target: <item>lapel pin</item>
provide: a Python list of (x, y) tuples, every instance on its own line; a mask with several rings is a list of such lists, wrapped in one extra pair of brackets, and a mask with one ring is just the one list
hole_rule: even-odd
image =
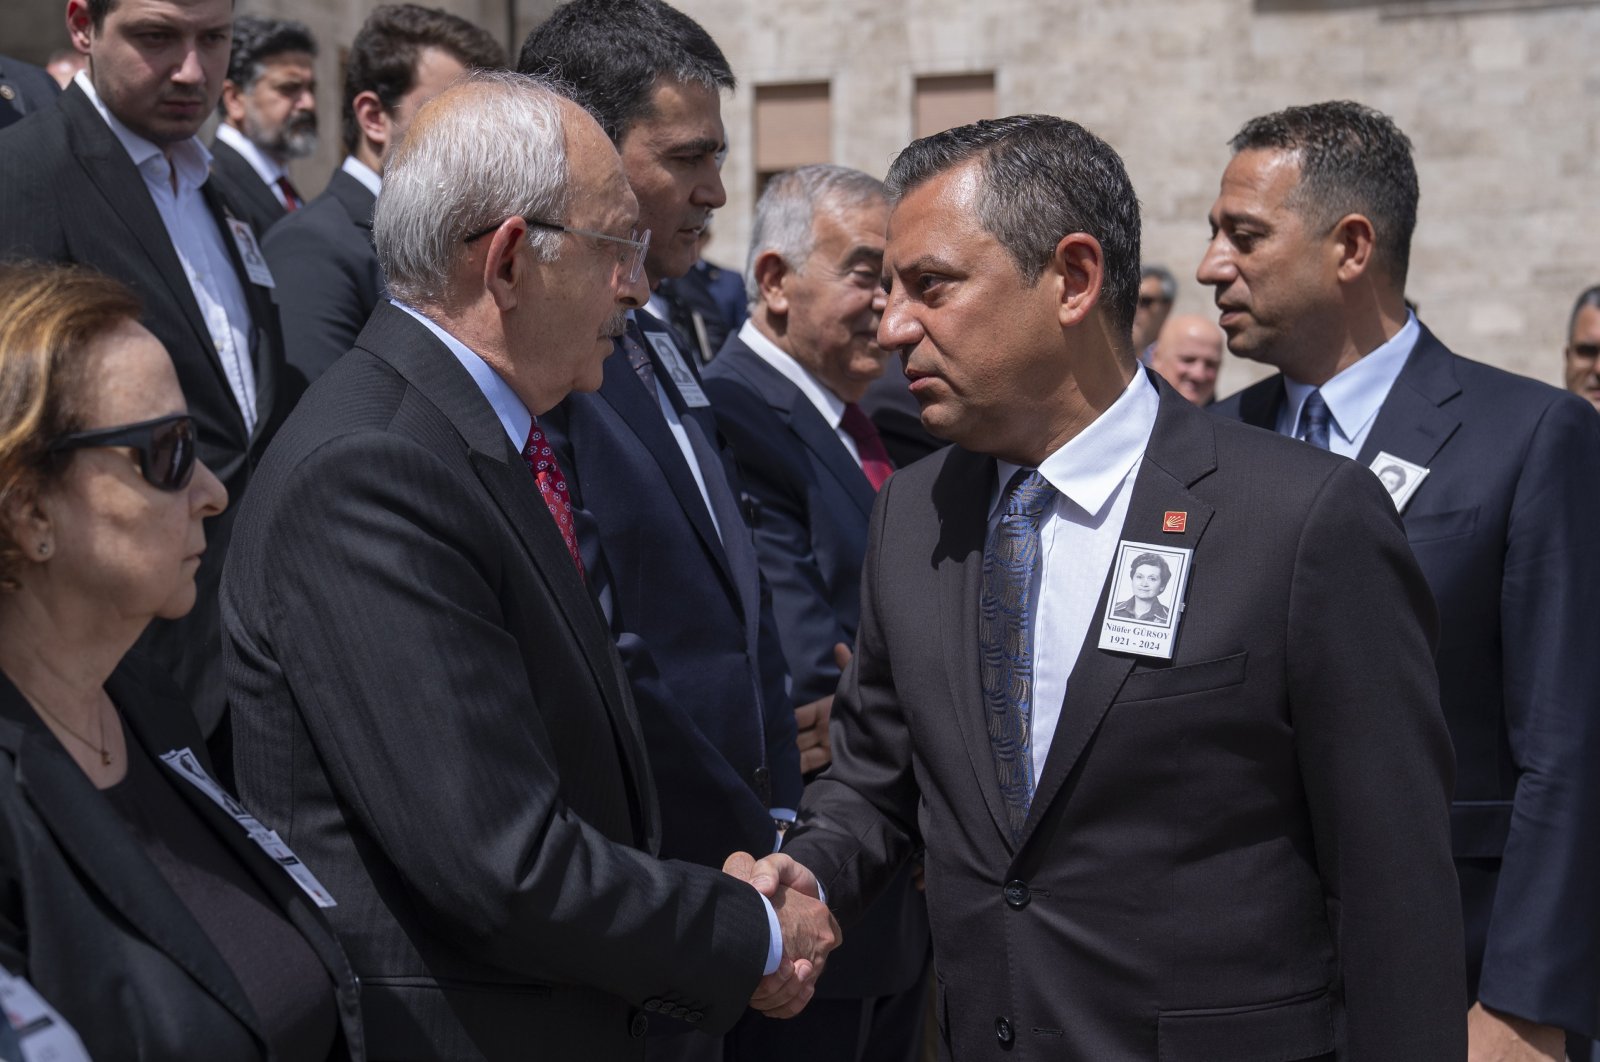
[(1187, 511), (1167, 511), (1163, 516), (1162, 529), (1164, 533), (1182, 533), (1186, 531)]
[(8, 84), (0, 84), (0, 99), (7, 101), (13, 101), (16, 96), (15, 90)]

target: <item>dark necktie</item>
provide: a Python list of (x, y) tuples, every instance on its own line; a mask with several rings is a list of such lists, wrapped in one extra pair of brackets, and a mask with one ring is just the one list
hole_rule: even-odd
[(1313, 389), (1307, 397), (1301, 411), (1300, 439), (1323, 450), (1329, 450), (1331, 413), (1319, 390)]
[(856, 443), (862, 469), (875, 491), (880, 489), (895, 468), (872, 421), (857, 403), (847, 403), (839, 425)]
[(285, 199), (286, 212), (293, 212), (303, 206), (303, 201), (296, 189), (286, 176), (281, 176), (276, 182)]
[(577, 540), (568, 485), (553, 450), (535, 419), (530, 426), (530, 432), (522, 455), (532, 473), (543, 500), (564, 540), (580, 578), (586, 576)]
[(980, 669), (987, 723), (996, 769), (1014, 841), (1020, 839), (1034, 789), (1031, 747), (1031, 712), (1033, 669), (1033, 621), (1037, 604), (1032, 598), (1033, 581), (1040, 562), (1040, 528), (1043, 514), (1058, 493), (1037, 470), (1018, 469), (1002, 499), (1002, 516), (989, 536), (984, 555), (979, 619)]

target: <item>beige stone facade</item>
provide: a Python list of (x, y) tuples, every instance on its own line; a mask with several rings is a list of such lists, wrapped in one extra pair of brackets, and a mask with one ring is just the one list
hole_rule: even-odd
[[(1414, 141), (1423, 194), (1409, 287), (1425, 321), (1458, 351), (1556, 383), (1567, 313), (1577, 292), (1600, 277), (1600, 3), (1541, 0), (795, 0), (680, 0), (721, 43), (742, 83), (724, 109), (732, 148), (724, 171), (730, 200), (720, 215), (710, 258), (740, 265), (758, 176), (754, 104), (759, 86), (825, 84), (827, 116), (815, 161), (836, 161), (881, 175), (916, 127), (919, 79), (992, 74), (994, 112), (1047, 111), (1076, 119), (1105, 137), (1123, 153), (1145, 209), (1145, 259), (1168, 264), (1180, 277), (1179, 310), (1206, 312), (1210, 295), (1191, 278), (1207, 236), (1205, 217), (1227, 156), (1226, 140), (1249, 116), (1290, 104), (1337, 97), (1357, 98), (1392, 114)], [(299, 168), (306, 187), (315, 189), (337, 159), (337, 55), (372, 6), (371, 0), (239, 0), (240, 11), (302, 18), (323, 41), (325, 153)], [(39, 58), (63, 41), (60, 0), (3, 0), (0, 4), (0, 51)], [(506, 39), (514, 55), (523, 35), (554, 5), (548, 0), (436, 0)], [(1221, 385), (1225, 393), (1260, 375), (1258, 367), (1228, 359)], [(923, 100), (924, 113), (948, 113)]]

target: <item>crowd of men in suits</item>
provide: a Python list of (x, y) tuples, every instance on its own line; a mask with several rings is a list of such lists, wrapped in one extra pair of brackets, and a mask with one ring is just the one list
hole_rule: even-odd
[[(1385, 115), (1351, 102), (1295, 107), (1251, 120), (1233, 139), (1197, 278), (1215, 289), (1220, 318), (1171, 317), (1172, 274), (1140, 265), (1138, 201), (1113, 147), (1069, 120), (1033, 115), (982, 122), (915, 141), (882, 180), (839, 166), (778, 174), (761, 194), (742, 280), (699, 259), (711, 214), (724, 205), (722, 101), (737, 77), (705, 28), (660, 0), (571, 0), (524, 41), (513, 73), (493, 36), (455, 15), (406, 3), (377, 7), (350, 45), (341, 93), (345, 158), (320, 195), (305, 201), (287, 170), (316, 147), (314, 39), (299, 23), (234, 15), (229, 0), (66, 0), (67, 29), (89, 64), (61, 94), (0, 58), (0, 255), (86, 264), (127, 282), (175, 363), (206, 461), (232, 499), (211, 521), (195, 611), (154, 627), (142, 647), (182, 681), (224, 773), (339, 901), (327, 912), (361, 981), (367, 1050), (374, 1059), (919, 1060), (926, 1028), (945, 1058), (1418, 1060), (1584, 1058), (1600, 1028), (1600, 658), (1583, 640), (1600, 558), (1584, 541), (1600, 517), (1600, 287), (1577, 300), (1565, 356), (1570, 394), (1459, 357), (1403, 301), (1418, 190), (1409, 141)], [(1222, 346), (1279, 374), (1215, 403)], [(213, 111), (222, 119), (209, 150), (195, 135)]]

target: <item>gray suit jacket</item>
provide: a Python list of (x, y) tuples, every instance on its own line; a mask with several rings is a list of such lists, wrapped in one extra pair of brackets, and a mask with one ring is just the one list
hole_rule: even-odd
[[(1371, 473), (1310, 448), (1209, 417), (1161, 383), (1161, 410), (1135, 481), (1121, 538), (1194, 549), (1185, 613), (1171, 661), (1102, 651), (1093, 625), (1081, 646), (1020, 844), (1012, 842), (992, 756), (979, 677), (978, 602), (995, 461), (955, 447), (897, 473), (880, 492), (871, 527), (858, 647), (834, 708), (834, 766), (810, 786), (784, 850), (818, 873), (843, 923), (873, 896), (917, 843), (924, 843), (941, 1031), (953, 1059), (994, 1057), (998, 1045), (1021, 1059), (1279, 1062), (1336, 1053), (1340, 1059), (1456, 1062), (1465, 1055), (1465, 999), (1459, 910), (1449, 852), (1450, 753), (1431, 662), (1434, 608), (1387, 497)], [(1166, 511), (1187, 513), (1184, 533), (1162, 533)], [(1094, 614), (1103, 612), (1113, 579), (1107, 578)]]
[(226, 647), (241, 796), (291, 844), (340, 902), (329, 914), (361, 979), (371, 1054), (386, 1059), (638, 1058), (648, 1012), (669, 1013), (715, 1034), (740, 1018), (764, 966), (769, 935), (764, 907), (753, 889), (713, 869), (655, 859), (662, 819), (628, 686), (602, 615), (575, 569), (525, 464), (486, 399), (444, 345), (405, 312), (383, 303), (351, 352), (307, 393), (262, 466), (243, 516), (225, 580)]

